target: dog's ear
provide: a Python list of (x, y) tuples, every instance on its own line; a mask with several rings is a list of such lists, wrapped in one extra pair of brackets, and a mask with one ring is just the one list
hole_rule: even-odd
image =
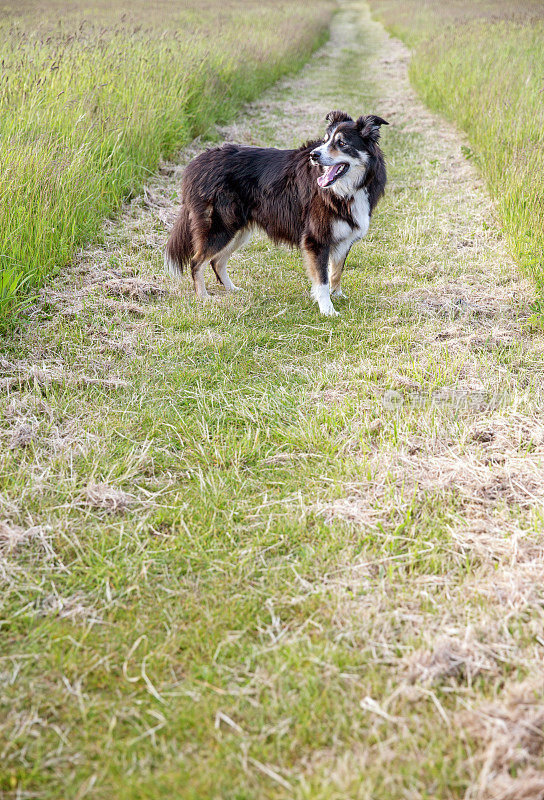
[(363, 138), (369, 138), (377, 142), (380, 136), (380, 126), (390, 124), (382, 118), (371, 114), (359, 117), (356, 122), (356, 126)]
[(328, 113), (325, 119), (331, 124), (329, 125), (334, 125), (344, 121), (353, 121), (351, 117), (343, 111), (337, 110), (333, 110)]

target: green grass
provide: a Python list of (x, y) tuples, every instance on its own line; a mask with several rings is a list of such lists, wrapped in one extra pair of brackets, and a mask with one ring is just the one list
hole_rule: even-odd
[(544, 101), (544, 15), (542, 3), (530, 0), (514, 3), (502, 0), (460, 0), (444, 3), (420, 0), (371, 0), (370, 4), (375, 17), (384, 23), (393, 34), (403, 39), (414, 50), (409, 72), (413, 83), (427, 104), (457, 123), (467, 134), (470, 144), (465, 152), (482, 170), (496, 203), (498, 213), (514, 254), (525, 271), (532, 276), (541, 297), (544, 290)]
[[(543, 344), (523, 328), (523, 311), (504, 303), (516, 289), (516, 276), (495, 230), (485, 219), (486, 202), (442, 129), (412, 125), (425, 108), (397, 103), (406, 86), (400, 61), (385, 76), (381, 58), (396, 59), (381, 30), (353, 3), (335, 16), (331, 43), (292, 84), (276, 87), (242, 119), (241, 140), (287, 147), (321, 131), (330, 108), (397, 115), (382, 136), (391, 182), (366, 239), (349, 256), (339, 319), (322, 319), (310, 301), (300, 256), (259, 237), (233, 259), (232, 276), (246, 291), (205, 304), (195, 301), (189, 280), (165, 297), (129, 303), (113, 291), (134, 281), (164, 288), (160, 245), (167, 233), (155, 210), (138, 197), (94, 247), (57, 281), (32, 322), (5, 338), (0, 374), (0, 795), (48, 800), (171, 800), (458, 800), (487, 786), (497, 776), (515, 784), (515, 773), (543, 767), (540, 742), (500, 763), (500, 741), (489, 750), (472, 728), (483, 708), (495, 739), (510, 724), (503, 688), (541, 675), (543, 552), (541, 510), (530, 498), (541, 497), (542, 439), (538, 444)], [(435, 400), (436, 393), (456, 390), (469, 397), (480, 389), (490, 401), (470, 407)], [(152, 193), (176, 206), (176, 181), (163, 175), (150, 178)], [(387, 389), (401, 393), (405, 403), (393, 409), (382, 402)], [(417, 665), (434, 665), (434, 679), (410, 676)], [(468, 299), (455, 316), (446, 291)], [(493, 429), (489, 445), (474, 439), (474, 430)], [(498, 705), (502, 715), (495, 728), (488, 703)], [(448, 652), (461, 660), (459, 669), (450, 669)], [(486, 461), (498, 451), (505, 463)], [(125, 380), (117, 390), (106, 379)]]
[(116, 209), (122, 199), (135, 192), (162, 157), (171, 156), (179, 147), (217, 122), (226, 121), (240, 104), (251, 99), (283, 73), (297, 69), (325, 38), (333, 4), (324, 0), (306, 6), (285, 0), (212, 2), (126, 2), (49, 3), (26, 2), (17, 8), (0, 7), (0, 57), (3, 66), (0, 87), (0, 328), (5, 327), (36, 288), (56, 269), (70, 262), (78, 245), (96, 236), (102, 219)]

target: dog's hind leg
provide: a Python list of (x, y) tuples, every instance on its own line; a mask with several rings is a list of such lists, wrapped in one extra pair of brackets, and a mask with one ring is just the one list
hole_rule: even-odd
[(224, 286), (226, 290), (232, 292), (239, 291), (239, 287), (235, 286), (227, 272), (227, 262), (231, 255), (251, 238), (251, 230), (247, 228), (238, 231), (228, 244), (218, 253), (211, 259), (210, 263), (216, 275), (219, 282)]
[(208, 207), (205, 215), (201, 215), (194, 226), (196, 233), (195, 237), (197, 244), (196, 252), (191, 262), (191, 271), (196, 295), (205, 300), (210, 298), (204, 279), (204, 272), (207, 262), (217, 258), (229, 245), (232, 240), (231, 236), (223, 226), (219, 225), (212, 226), (212, 208)]
[(315, 302), (317, 302), (321, 313), (327, 316), (336, 316), (337, 313), (330, 299), (330, 288), (328, 280), (328, 271), (329, 247), (318, 243), (313, 237), (307, 236), (302, 245), (302, 252), (305, 265), (312, 284), (311, 294)]
[(191, 260), (190, 266), (191, 268), (191, 273), (194, 285), (196, 296), (202, 299), (210, 299), (210, 294), (208, 293), (204, 279), (204, 272), (207, 260), (207, 259), (200, 257), (196, 257)]

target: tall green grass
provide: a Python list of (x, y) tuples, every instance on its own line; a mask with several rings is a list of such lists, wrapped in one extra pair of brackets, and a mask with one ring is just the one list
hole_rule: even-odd
[(471, 147), (466, 154), (476, 160), (487, 180), (514, 254), (522, 266), (533, 278), (540, 296), (544, 295), (544, 4), (530, 0), (513, 3), (502, 0), (454, 0), (445, 4), (425, 0), (371, 0), (372, 11), (393, 33), (406, 41), (414, 49), (410, 70), (413, 83), (429, 106), (445, 114), (467, 132)]
[(79, 244), (96, 234), (101, 219), (115, 208), (159, 162), (212, 123), (226, 120), (241, 102), (250, 100), (283, 74), (298, 67), (325, 38), (333, 4), (323, 0), (308, 5), (280, 0), (257, 3), (248, 0), (169, 2), (102, 3), (98, 0), (84, 4), (47, 2), (40, 4), (27, 0), (15, 11), (0, 12), (0, 329), (21, 309), (30, 293), (56, 268), (69, 262)]

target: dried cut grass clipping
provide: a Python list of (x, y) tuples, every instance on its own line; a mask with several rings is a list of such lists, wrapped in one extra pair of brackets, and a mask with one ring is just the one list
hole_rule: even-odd
[(107, 295), (118, 297), (127, 297), (133, 300), (137, 300), (142, 301), (151, 299), (153, 297), (160, 297), (165, 296), (169, 293), (163, 288), (154, 284), (135, 278), (130, 278), (120, 279), (119, 278), (106, 281), (103, 285)]
[(41, 603), (39, 609), (39, 613), (44, 616), (55, 616), (62, 619), (67, 619), (74, 622), (82, 621), (87, 622), (101, 622), (102, 620), (93, 608), (86, 601), (85, 596), (81, 593), (76, 593), (68, 597), (62, 597), (57, 594), (51, 594), (46, 596)]
[(34, 526), (25, 528), (5, 520), (0, 520), (0, 554), (5, 553), (13, 553), (17, 551), (22, 547), (35, 543), (50, 557), (54, 557), (54, 552), (49, 541), (49, 537), (47, 529), (42, 526)]
[(476, 641), (472, 640), (461, 641), (446, 637), (437, 640), (432, 650), (418, 650), (406, 658), (407, 678), (411, 683), (438, 684), (450, 678), (458, 682), (463, 681), (470, 685), (474, 677), (484, 672), (491, 672), (495, 670), (495, 663), (482, 649)]
[(97, 484), (91, 484), (86, 488), (84, 499), (85, 503), (95, 508), (105, 510), (112, 513), (123, 513), (133, 504), (135, 500), (134, 496), (105, 483), (99, 483)]
[(5, 551), (13, 551), (22, 543), (25, 538), (25, 530), (19, 526), (11, 524), (5, 521), (0, 521), (0, 552)]
[(345, 498), (340, 498), (328, 503), (317, 504), (316, 509), (317, 513), (324, 518), (327, 524), (331, 524), (336, 520), (341, 520), (348, 523), (362, 526), (369, 525), (375, 525), (380, 517), (380, 512), (372, 507), (372, 501), (356, 495), (352, 495)]
[(505, 774), (500, 775), (493, 779), (488, 786), (484, 788), (484, 793), (475, 796), (480, 800), (544, 800), (544, 772), (528, 768), (515, 778), (509, 775)]
[(26, 448), (31, 444), (36, 435), (36, 430), (35, 426), (27, 422), (22, 422), (14, 430), (10, 444), (10, 449), (15, 450), (13, 449)]
[[(122, 388), (130, 386), (125, 380), (114, 378), (99, 378), (71, 372), (64, 370), (60, 365), (44, 366), (38, 366), (22, 361), (10, 366), (10, 370), (16, 374), (7, 379), (0, 379), (0, 388), (10, 389), (15, 387), (22, 388), (52, 384), (59, 384), (69, 386), (94, 386), (114, 388)], [(115, 306), (119, 305), (115, 301), (111, 301)]]
[(472, 800), (544, 800), (544, 679), (537, 682), (528, 680), (510, 689), (502, 706), (490, 705), (462, 715), (462, 721), (465, 728), (483, 747), (480, 758), (482, 765), (477, 783), (466, 796)]

